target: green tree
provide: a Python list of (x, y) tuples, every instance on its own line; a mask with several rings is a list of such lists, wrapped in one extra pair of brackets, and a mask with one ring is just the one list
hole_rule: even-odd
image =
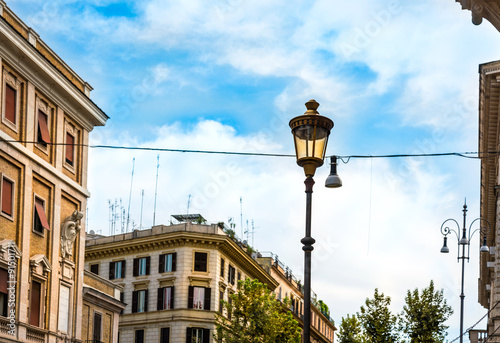
[[(288, 302), (282, 303), (278, 301), (268, 288), (257, 280), (247, 279), (238, 282), (238, 292), (229, 296), (232, 302), (222, 301), (223, 314), (216, 313), (216, 328), (214, 336), (216, 340), (221, 340), (225, 342), (254, 343), (299, 343), (301, 338), (301, 331), (297, 321), (293, 317), (292, 313), (287, 308)], [(229, 315), (226, 317), (224, 313)]]
[(365, 338), (363, 333), (363, 329), (360, 322), (356, 316), (349, 317), (349, 313), (346, 318), (342, 318), (341, 323), (339, 327), (338, 338), (338, 343), (363, 343), (367, 342), (366, 338)]
[(365, 306), (361, 306), (360, 311), (357, 315), (360, 322), (364, 330), (364, 333), (369, 341), (375, 343), (390, 343), (398, 341), (398, 336), (395, 331), (397, 322), (397, 317), (390, 312), (389, 307), (391, 301), (390, 297), (386, 296), (382, 293), (380, 293), (376, 287), (373, 299), (366, 299)]
[(448, 306), (446, 300), (443, 295), (443, 290), (435, 290), (433, 281), (431, 279), (429, 287), (423, 289), (421, 294), (417, 288), (412, 293), (409, 289), (405, 298), (406, 305), (404, 305), (403, 310), (400, 316), (400, 330), (406, 334), (412, 343), (424, 342), (431, 343), (443, 342), (447, 334), (445, 330), (449, 327), (443, 324), (450, 317), (453, 312), (452, 308)]

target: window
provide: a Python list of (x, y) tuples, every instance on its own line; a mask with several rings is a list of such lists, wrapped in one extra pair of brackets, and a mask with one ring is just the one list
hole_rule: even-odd
[(160, 343), (169, 343), (170, 329), (170, 328), (166, 327), (168, 328), (161, 328), (160, 335)]
[(188, 303), (188, 308), (193, 309), (210, 310), (211, 294), (211, 288), (193, 286), (189, 286)]
[(207, 253), (197, 252), (195, 252), (194, 261), (194, 271), (207, 272)]
[(37, 142), (44, 146), (51, 142), (50, 137), (48, 126), (48, 118), (47, 114), (46, 114), (40, 110), (38, 112), (38, 121), (37, 138)]
[(12, 218), (14, 213), (13, 209), (14, 201), (14, 183), (12, 180), (8, 179), (4, 176), (2, 176), (0, 189), (1, 195), (1, 213), (7, 216)]
[(224, 276), (225, 262), (224, 258), (221, 258), (221, 268), (220, 275), (223, 279)]
[(33, 230), (36, 232), (43, 234), (43, 230), (44, 228), (48, 230), (50, 230), (50, 229), (46, 215), (45, 210), (45, 202), (41, 199), (37, 197), (35, 197), (35, 206), (34, 221)]
[(228, 319), (231, 320), (232, 314), (232, 299), (231, 295), (233, 294), (228, 294), (228, 302), (229, 306), (228, 315)]
[(146, 256), (148, 257), (136, 258), (134, 259), (133, 272), (133, 276), (140, 276), (149, 275), (150, 273), (150, 256)]
[(0, 269), (0, 316), (7, 317), (8, 315), (8, 278), (8, 274), (7, 270), (4, 269)]
[(147, 312), (148, 306), (148, 290), (139, 290), (137, 291), (133, 291), (132, 296), (132, 313), (138, 313)]
[(102, 321), (102, 316), (100, 313), (94, 312), (93, 332), (93, 338), (94, 342), (100, 342), (102, 337), (101, 335)]
[(99, 275), (99, 264), (93, 264), (91, 265), (90, 266), (90, 271), (95, 274), (98, 275)]
[(17, 91), (11, 86), (7, 84), (6, 83), (5, 92), (5, 115), (4, 113), (5, 118), (11, 122), (12, 124), (16, 125), (16, 107)]
[(135, 333), (135, 343), (144, 343), (144, 330), (136, 330)]
[(168, 287), (158, 288), (158, 299), (157, 310), (166, 310), (173, 309), (174, 307), (174, 288), (175, 287), (172, 286)]
[(163, 254), (159, 256), (159, 273), (176, 271), (176, 253), (170, 253), (166, 254)]
[(42, 289), (42, 285), (38, 282), (33, 280), (31, 283), (30, 298), (30, 315), (29, 324), (31, 325), (40, 327), (41, 322), (40, 321), (40, 317), (42, 312), (41, 309), (42, 304), (41, 301), (42, 297), (41, 295)]
[(121, 261), (109, 262), (109, 279), (111, 280), (116, 279), (120, 279), (125, 277), (125, 260)]
[(241, 272), (238, 271), (237, 276), (237, 280), (240, 281), (241, 279)]
[(199, 328), (187, 328), (186, 341), (186, 343), (209, 343), (210, 335), (210, 331), (209, 329)]
[(2, 111), (2, 122), (13, 130), (17, 132), (19, 121), (19, 115), (20, 103), (19, 105), (20, 96), (19, 92), (21, 88), (21, 81), (12, 74), (5, 70), (4, 70), (3, 74), (3, 78)]
[(230, 265), (228, 267), (228, 282), (233, 285), (235, 284), (235, 275), (236, 271), (234, 267)]
[(74, 145), (75, 141), (75, 137), (68, 132), (66, 134), (65, 157), (65, 162), (71, 166), (75, 165), (74, 164), (74, 155), (75, 147)]
[[(120, 300), (123, 304), (124, 302), (124, 292), (120, 292)], [(125, 313), (124, 312), (124, 309), (122, 309), (120, 313), (121, 314)]]

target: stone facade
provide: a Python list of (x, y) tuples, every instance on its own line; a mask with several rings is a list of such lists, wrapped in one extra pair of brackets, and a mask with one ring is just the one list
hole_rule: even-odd
[(485, 219), (492, 225), (487, 235), (487, 244), (489, 248), (489, 253), (481, 254), (480, 263), (479, 296), (479, 303), (489, 310), (488, 316), (487, 333), (489, 342), (500, 342), (500, 258), (496, 251), (500, 251), (500, 240), (498, 234), (500, 227), (500, 202), (499, 198), (500, 184), (499, 174), (500, 170), (498, 150), (500, 139), (499, 103), (500, 99), (500, 61), (480, 65), (479, 130), (479, 150), (481, 158), (481, 217)]
[(482, 23), (483, 18), (487, 19), (499, 32), (500, 30), (500, 0), (454, 0), (461, 3), (463, 9), (470, 10), (473, 24), (478, 25)]
[(85, 230), (83, 217), (89, 194), (87, 187), (87, 168), (89, 132), (96, 126), (103, 126), (108, 118), (89, 98), (91, 87), (77, 75), (28, 27), (0, 0), (0, 229), (0, 341), (53, 343), (58, 342), (81, 342), (82, 332), (83, 274)]

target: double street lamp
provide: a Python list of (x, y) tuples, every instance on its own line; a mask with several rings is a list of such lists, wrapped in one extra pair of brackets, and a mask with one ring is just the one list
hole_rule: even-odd
[[(303, 167), (306, 178), (304, 182), (306, 187), (306, 214), (305, 237), (300, 241), (303, 245), (302, 249), (304, 252), (304, 314), (303, 343), (310, 343), (311, 309), (310, 311), (311, 299), (311, 254), (315, 241), (311, 236), (311, 217), (312, 195), (314, 182), (313, 177), (317, 168), (323, 165), (329, 134), (334, 125), (333, 121), (326, 117), (319, 115), (317, 109), (320, 105), (314, 100), (310, 100), (305, 104), (307, 109), (304, 115), (299, 116), (292, 119), (289, 124), (293, 135), (297, 161), (298, 166)], [(325, 186), (330, 188), (339, 187), (343, 184), (337, 174), (336, 169), (337, 164), (336, 157), (331, 157), (331, 173), (326, 181)]]
[[(489, 222), (483, 218), (477, 218), (471, 222), (467, 232), (466, 226), (467, 206), (465, 203), (463, 209), (463, 217), (462, 236), (460, 239), (460, 224), (454, 219), (448, 219), (443, 222), (441, 226), (441, 232), (444, 237), (444, 243), (440, 253), (449, 253), (449, 249), (447, 245), (447, 235), (451, 232), (455, 233), (458, 243), (458, 249), (457, 262), (462, 261), (461, 278), (461, 292), (460, 297), (461, 301), (460, 314), (460, 343), (463, 343), (463, 338), (464, 300), (465, 297), (464, 292), (464, 266), (465, 260), (469, 261), (470, 251), (470, 240), (478, 230), (483, 237), (482, 244), (480, 250), (481, 253), (489, 252), (486, 240), (486, 235), (490, 227)], [(457, 230), (449, 227), (447, 222), (452, 222), (456, 224)], [(473, 225), (475, 222), (479, 222), (479, 228), (472, 230)], [(485, 225), (481, 226), (482, 221)]]

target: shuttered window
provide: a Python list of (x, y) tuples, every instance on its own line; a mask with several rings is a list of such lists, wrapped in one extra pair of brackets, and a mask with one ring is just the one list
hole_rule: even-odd
[(158, 288), (158, 297), (157, 310), (164, 310), (173, 309), (174, 307), (174, 287), (173, 286), (169, 287)]
[(11, 123), (16, 124), (16, 96), (17, 92), (14, 88), (7, 84), (5, 84), (5, 118), (11, 122)]
[(210, 310), (211, 300), (211, 288), (205, 287), (189, 286), (188, 293), (188, 308), (193, 309)]
[(166, 327), (168, 328), (161, 328), (160, 339), (160, 343), (169, 343), (170, 333), (170, 328)]
[(100, 342), (101, 340), (101, 335), (102, 319), (102, 315), (99, 313), (94, 313), (94, 319), (93, 334), (93, 338), (95, 342)]
[(74, 152), (75, 146), (74, 148), (75, 139), (71, 134), (67, 132), (66, 135), (66, 140), (65, 159), (66, 163), (72, 166), (74, 165)]
[(2, 176), (1, 193), (1, 212), (11, 217), (13, 216), (13, 207), (14, 183), (6, 178)]
[(189, 328), (188, 326), (186, 334), (186, 343), (209, 343), (210, 341), (210, 331), (209, 329), (199, 328)]
[(136, 330), (135, 333), (135, 343), (144, 343), (144, 330)]
[(159, 256), (159, 273), (176, 271), (176, 254), (175, 252), (173, 253), (163, 254)]
[(37, 134), (38, 143), (45, 145), (51, 142), (50, 138), (50, 134), (48, 128), (48, 118), (46, 114), (39, 110), (38, 113), (38, 136)]
[(42, 290), (41, 283), (32, 280), (31, 286), (30, 303), (30, 323), (31, 325), (40, 327), (41, 300), (41, 292)]
[(44, 201), (38, 198), (35, 198), (35, 206), (34, 231), (41, 233), (43, 233), (44, 228), (50, 231), (50, 227), (46, 216), (45, 210)]
[(194, 269), (194, 271), (206, 272), (207, 270), (207, 253), (197, 252), (195, 252)]

